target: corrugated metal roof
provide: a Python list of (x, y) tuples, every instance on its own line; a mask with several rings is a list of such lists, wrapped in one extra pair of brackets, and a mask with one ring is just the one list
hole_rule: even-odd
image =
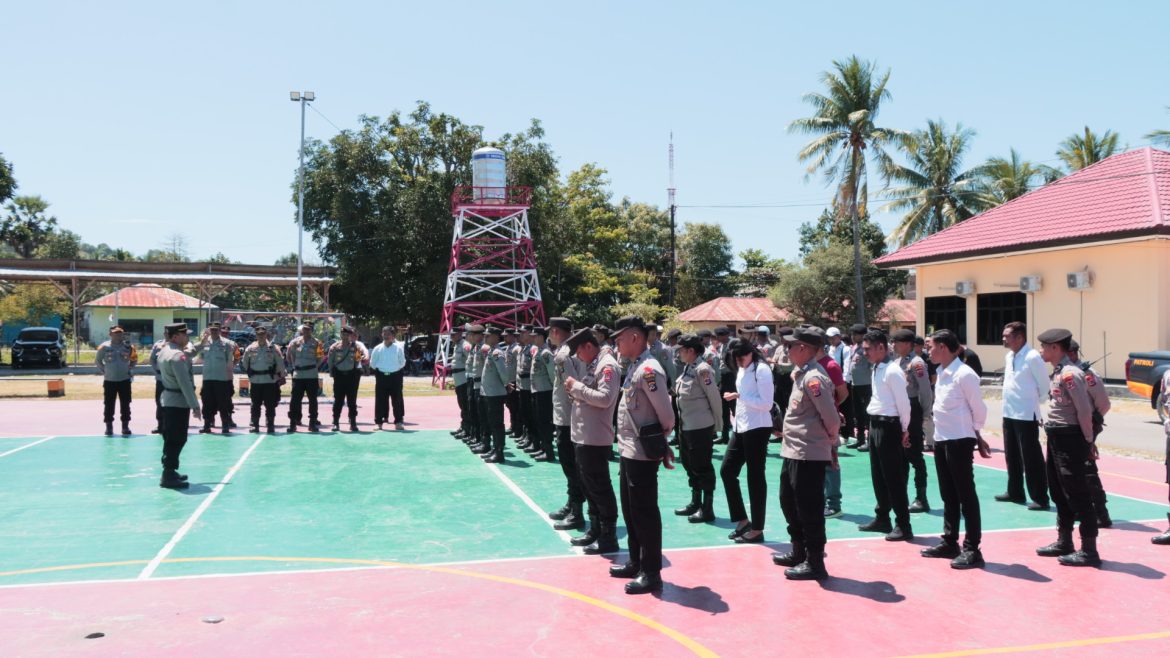
[(164, 288), (156, 284), (139, 284), (118, 290), (117, 293), (110, 293), (83, 305), (89, 307), (156, 308), (218, 308), (216, 305), (201, 301), (196, 298), (168, 288)]
[[(714, 299), (682, 312), (678, 319), (685, 322), (718, 322), (733, 323), (756, 322), (764, 323), (788, 321), (791, 317), (786, 311), (778, 308), (767, 298), (744, 298), (723, 297)], [(915, 300), (888, 300), (879, 314), (879, 319), (901, 322), (915, 322), (917, 317), (917, 309)]]

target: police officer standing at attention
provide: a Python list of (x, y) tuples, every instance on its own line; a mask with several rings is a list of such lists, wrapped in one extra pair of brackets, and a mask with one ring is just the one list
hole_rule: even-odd
[(462, 440), (474, 451), (480, 445), (481, 437), (480, 408), (481, 404), (480, 395), (480, 387), (482, 372), (481, 343), (483, 339), (484, 326), (477, 324), (468, 324), (466, 332), (466, 340), (467, 354), (466, 363), (468, 379), (468, 433)]
[(677, 353), (684, 366), (675, 381), (675, 397), (680, 420), (679, 433), (680, 459), (687, 474), (692, 496), (689, 504), (674, 511), (675, 515), (687, 516), (690, 523), (703, 523), (714, 521), (713, 500), (716, 478), (712, 463), (713, 441), (722, 428), (721, 403), (716, 371), (700, 358), (704, 350), (701, 339), (695, 334), (685, 334), (678, 340)]
[(328, 351), (328, 362), (333, 380), (334, 394), (332, 431), (340, 431), (340, 417), (343, 405), (348, 407), (349, 428), (351, 432), (357, 431), (356, 419), (357, 415), (356, 395), (360, 381), (361, 372), (360, 367), (367, 357), (354, 341), (354, 330), (348, 326), (341, 328), (341, 340), (333, 344)]
[(517, 439), (521, 434), (521, 423), (519, 415), (519, 391), (516, 380), (518, 373), (518, 360), (521, 349), (517, 339), (517, 331), (512, 329), (504, 329), (502, 335), (503, 344), (507, 357), (506, 364), (507, 392), (505, 405), (508, 412), (510, 424), (508, 434)]
[[(910, 446), (909, 431), (911, 412), (905, 375), (900, 367), (890, 359), (886, 334), (878, 330), (872, 330), (865, 334), (858, 351), (873, 365), (871, 395), (867, 410), (869, 425), (871, 478), (877, 502), (874, 520), (858, 527), (861, 531), (886, 533), (886, 541), (911, 541), (913, 537), (908, 508), (907, 485), (907, 463), (904, 450)], [(895, 516), (895, 525), (891, 528), (889, 518), (891, 509)]]
[(821, 580), (829, 577), (824, 564), (825, 530), (825, 477), (828, 469), (839, 469), (837, 450), (840, 419), (834, 395), (834, 384), (817, 360), (823, 352), (824, 332), (818, 327), (804, 327), (784, 337), (789, 357), (794, 367), (792, 391), (784, 418), (780, 502), (788, 527), (792, 548), (789, 552), (772, 554), (773, 564), (788, 567), (783, 574), (790, 580)]
[(197, 420), (201, 420), (201, 409), (194, 387), (191, 354), (185, 349), (188, 344), (187, 326), (182, 323), (165, 325), (165, 335), (168, 342), (159, 353), (159, 375), (163, 383), (161, 432), (163, 437), (162, 462), (163, 471), (159, 487), (185, 490), (188, 486), (187, 476), (179, 474), (180, 454), (187, 440), (189, 416), (193, 416)]
[(549, 514), (549, 518), (557, 522), (553, 527), (558, 530), (576, 530), (584, 527), (584, 518), (582, 508), (585, 498), (577, 468), (575, 452), (570, 430), (572, 405), (564, 383), (568, 377), (581, 378), (584, 369), (579, 361), (572, 357), (567, 341), (572, 334), (571, 320), (561, 317), (554, 317), (549, 320), (549, 338), (553, 351), (554, 375), (552, 392), (553, 420), (556, 437), (556, 450), (567, 485), (567, 499), (565, 505)]
[(610, 576), (635, 579), (625, 585), (626, 594), (641, 594), (662, 590), (662, 524), (658, 501), (658, 467), (660, 463), (673, 470), (673, 454), (666, 442), (666, 435), (673, 429), (674, 419), (665, 369), (650, 353), (647, 343), (648, 327), (640, 317), (626, 316), (616, 323), (613, 338), (621, 355), (630, 360), (619, 401), (618, 440), (620, 455), (619, 476), (622, 510), (628, 533), (629, 560), (623, 565), (610, 567)]
[(250, 386), (251, 413), (250, 432), (258, 433), (261, 408), (263, 405), (266, 419), (267, 433), (271, 434), (275, 433), (274, 421), (277, 402), (277, 381), (285, 375), (284, 359), (279, 347), (268, 342), (268, 329), (261, 325), (255, 329), (257, 340), (245, 349), (242, 361), (242, 365), (249, 378)]
[(320, 341), (314, 336), (312, 326), (306, 323), (300, 326), (301, 335), (291, 340), (286, 349), (286, 364), (292, 371), (292, 387), (288, 414), (290, 422), (288, 432), (295, 433), (302, 419), (302, 400), (308, 395), (309, 431), (314, 432), (319, 431), (318, 406), (319, 384), (319, 366), (324, 356), (324, 351)]
[(925, 416), (933, 409), (933, 398), (928, 371), (924, 361), (913, 353), (915, 333), (908, 329), (901, 329), (892, 334), (893, 347), (898, 359), (897, 363), (906, 377), (908, 394), (911, 410), (909, 432), (910, 445), (905, 452), (907, 461), (914, 471), (914, 482), (916, 494), (908, 509), (912, 513), (930, 512), (927, 496), (927, 487), (928, 477), (923, 452), (925, 438), (924, 433)]
[(548, 329), (541, 327), (533, 327), (531, 331), (532, 348), (537, 351), (532, 360), (530, 379), (532, 388), (533, 425), (531, 447), (527, 452), (538, 462), (555, 462), (555, 455), (553, 449), (553, 417), (552, 400), (553, 382), (555, 378), (555, 367), (553, 355), (546, 343)]
[(571, 433), (579, 475), (590, 509), (590, 526), (584, 535), (575, 538), (570, 542), (575, 546), (584, 546), (585, 554), (602, 554), (619, 552), (620, 548), (616, 537), (617, 503), (610, 478), (609, 458), (615, 439), (613, 420), (620, 390), (618, 362), (611, 353), (602, 353), (597, 336), (591, 329), (585, 328), (572, 335), (567, 342), (578, 362), (582, 377), (567, 376), (564, 383), (565, 389), (572, 400)]
[(468, 435), (468, 394), (467, 357), (470, 349), (463, 337), (462, 327), (454, 327), (450, 335), (450, 343), (452, 347), (452, 364), (448, 372), (452, 377), (457, 401), (460, 412), (460, 427), (450, 433), (457, 439), (462, 439)]
[(151, 434), (159, 434), (161, 431), (161, 419), (162, 415), (161, 396), (163, 389), (161, 378), (159, 374), (158, 360), (158, 356), (162, 349), (168, 341), (164, 338), (155, 342), (152, 346), (149, 357), (149, 364), (155, 377), (155, 381), (156, 425)]
[[(1097, 550), (1098, 527), (1091, 496), (1086, 479), (1086, 463), (1090, 457), (1093, 440), (1092, 414), (1093, 409), (1084, 372), (1067, 357), (1071, 347), (1072, 333), (1065, 329), (1050, 329), (1036, 337), (1042, 346), (1041, 354), (1045, 362), (1054, 367), (1049, 391), (1050, 405), (1045, 429), (1048, 439), (1047, 470), (1051, 497), (1057, 508), (1058, 540), (1036, 550), (1039, 556), (1058, 557), (1060, 564), (1068, 566), (1100, 566), (1101, 560)], [(1073, 526), (1079, 518), (1082, 549), (1076, 551), (1072, 538)]]
[(1088, 392), (1093, 405), (1092, 423), (1093, 427), (1094, 443), (1090, 451), (1090, 456), (1086, 463), (1086, 478), (1099, 528), (1108, 528), (1112, 526), (1112, 521), (1107, 508), (1107, 497), (1100, 478), (1097, 463), (1098, 455), (1095, 439), (1104, 429), (1104, 416), (1111, 410), (1111, 403), (1099, 374), (1091, 368), (1091, 364), (1080, 358), (1079, 345), (1076, 340), (1070, 340), (1069, 359), (1084, 372)]
[[(721, 394), (736, 392), (736, 369), (727, 356), (726, 350), (731, 330), (726, 327), (718, 327), (714, 332), (714, 338), (709, 349), (714, 359), (719, 375), (719, 384)], [(722, 425), (721, 436), (715, 443), (724, 444), (729, 443), (732, 426), (731, 416), (735, 413), (736, 403), (734, 399), (730, 400), (723, 398), (722, 403)]]
[(487, 408), (482, 385), (483, 373), (487, 358), (492, 348), (486, 342), (486, 328), (476, 324), (479, 329), (478, 339), (475, 343), (472, 362), (473, 384), (476, 403), (477, 432), (474, 443), (470, 445), (472, 452), (479, 455), (485, 454), (491, 451), (492, 447), (489, 424), (487, 418)]
[(517, 445), (522, 449), (526, 449), (530, 447), (535, 439), (532, 424), (532, 406), (531, 371), (533, 355), (531, 347), (531, 327), (523, 324), (518, 330), (518, 342), (519, 349), (516, 360), (516, 388), (518, 392), (518, 408), (520, 415), (520, 440)]
[(116, 398), (120, 403), (120, 416), (123, 436), (130, 436), (132, 368), (137, 364), (137, 351), (130, 341), (124, 340), (124, 329), (118, 325), (110, 329), (110, 340), (104, 342), (98, 347), (95, 363), (103, 378), (104, 410), (105, 436), (113, 436), (114, 407)]
[(486, 423), (484, 431), (485, 440), (490, 440), (490, 449), (481, 456), (486, 463), (502, 463), (504, 459), (505, 434), (504, 411), (507, 390), (506, 367), (507, 355), (504, 347), (501, 343), (502, 329), (497, 327), (487, 327), (484, 345), (488, 350), (482, 374), (481, 387), (483, 398), (484, 416)]
[(850, 329), (852, 344), (847, 365), (844, 369), (849, 388), (849, 398), (852, 402), (852, 419), (857, 437), (845, 447), (854, 448), (861, 452), (868, 451), (867, 432), (870, 426), (867, 410), (872, 392), (872, 364), (867, 361), (862, 349), (863, 339), (868, 329), (862, 324), (855, 324)]
[(228, 435), (233, 426), (231, 397), (234, 380), (234, 369), (238, 359), (238, 348), (234, 342), (222, 336), (220, 323), (214, 321), (208, 327), (196, 349), (196, 353), (203, 363), (203, 375), (201, 391), (204, 421), (201, 433), (209, 433), (216, 414), (220, 417), (223, 434)]

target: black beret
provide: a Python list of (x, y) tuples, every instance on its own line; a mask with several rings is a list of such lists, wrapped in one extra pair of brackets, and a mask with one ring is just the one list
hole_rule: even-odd
[(825, 342), (825, 333), (823, 329), (813, 326), (800, 328), (796, 330), (790, 335), (784, 336), (784, 341), (789, 343), (796, 342), (802, 342), (817, 347), (823, 346)]
[(778, 335), (782, 336), (789, 336), (794, 334), (794, 329), (790, 327), (781, 327), (778, 331)]
[(714, 335), (710, 329), (701, 329), (695, 334), (701, 338), (708, 338)]
[(1080, 349), (1079, 343), (1075, 340), (1070, 340), (1070, 351), (1074, 351), (1079, 352), (1079, 347)]
[(642, 318), (634, 315), (629, 315), (617, 320), (613, 333), (609, 336), (614, 339), (628, 329), (634, 329), (642, 331), (644, 334), (648, 327)]
[(568, 318), (560, 317), (554, 317), (549, 320), (548, 325), (549, 328), (555, 328), (570, 332), (572, 331), (572, 323)]
[(539, 335), (546, 338), (548, 337), (548, 329), (544, 327), (534, 326), (531, 330), (532, 333)]
[(596, 346), (598, 342), (591, 329), (587, 327), (579, 330), (567, 339), (566, 343), (569, 347), (571, 351), (575, 351), (582, 343), (589, 343)]
[(668, 340), (682, 335), (682, 333), (678, 328), (673, 328), (666, 332), (666, 337)]
[(865, 334), (868, 330), (865, 325), (861, 324), (855, 324), (850, 327), (850, 334)]
[(912, 330), (906, 329), (899, 329), (892, 334), (891, 339), (895, 342), (913, 342), (915, 339), (915, 334)]
[(492, 335), (503, 335), (503, 329), (495, 326), (490, 326), (485, 329), (487, 334)]
[(676, 346), (689, 348), (701, 353), (704, 349), (702, 340), (697, 334), (685, 334), (680, 336), (680, 337)]
[(720, 337), (725, 337), (730, 335), (731, 331), (727, 326), (717, 327), (714, 331), (714, 335)]
[(1049, 344), (1058, 343), (1072, 338), (1072, 332), (1066, 329), (1059, 328), (1056, 328), (1045, 331), (1037, 336), (1037, 340), (1043, 344)]
[(184, 323), (174, 323), (165, 325), (164, 329), (167, 334), (184, 333), (188, 332), (188, 326)]
[(916, 335), (914, 338), (914, 343), (915, 345), (924, 346), (925, 344), (925, 338), (922, 336)]

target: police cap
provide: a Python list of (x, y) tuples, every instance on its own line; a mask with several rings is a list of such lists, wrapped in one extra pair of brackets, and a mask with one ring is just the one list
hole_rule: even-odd
[(855, 324), (850, 327), (850, 333), (858, 335), (864, 335), (868, 330), (864, 324)]
[(554, 317), (549, 320), (548, 325), (549, 329), (554, 328), (563, 330), (567, 332), (572, 332), (572, 322), (568, 318), (560, 317)]
[(676, 328), (671, 328), (666, 334), (666, 338), (669, 340), (681, 336), (682, 332)]
[(1056, 328), (1045, 331), (1037, 336), (1037, 340), (1043, 344), (1051, 344), (1071, 340), (1072, 336), (1072, 332), (1066, 329), (1059, 328)]
[(623, 317), (616, 322), (614, 330), (610, 336), (611, 338), (615, 339), (620, 335), (628, 330), (637, 330), (642, 332), (644, 337), (648, 328), (643, 318), (633, 315)]
[(534, 326), (531, 330), (532, 333), (547, 338), (548, 336), (548, 329), (544, 327)]
[(120, 326), (114, 326), (108, 331), (111, 333), (123, 333), (124, 329)]
[(165, 325), (164, 328), (166, 335), (173, 335), (179, 333), (188, 333), (188, 326), (184, 323), (174, 323)]
[(715, 336), (720, 337), (725, 337), (729, 336), (731, 332), (729, 328), (725, 326), (717, 327), (713, 332)]
[(217, 330), (221, 329), (221, 325), (220, 322), (211, 322), (208, 326), (208, 330), (213, 329)]
[(697, 334), (684, 334), (680, 336), (677, 345), (679, 347), (683, 347), (692, 349), (700, 353), (704, 350), (702, 340)]
[(494, 326), (490, 326), (485, 329), (485, 332), (489, 335), (493, 335), (502, 336), (504, 331), (502, 328)]
[(466, 333), (471, 334), (483, 334), (485, 330), (484, 326), (480, 324), (468, 324), (466, 328)]
[(820, 328), (815, 326), (797, 329), (790, 335), (784, 336), (784, 341), (789, 343), (798, 342), (806, 343), (815, 347), (820, 347), (824, 345), (825, 341), (825, 332)]
[(701, 329), (695, 334), (701, 338), (709, 338), (714, 335), (712, 331), (708, 329)]
[(569, 347), (571, 351), (575, 352), (580, 345), (587, 343), (594, 345), (598, 345), (598, 341), (591, 328), (586, 327), (577, 331), (567, 339), (566, 343)]

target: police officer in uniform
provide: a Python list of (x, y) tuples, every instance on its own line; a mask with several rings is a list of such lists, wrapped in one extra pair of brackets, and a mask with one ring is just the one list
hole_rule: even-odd
[(130, 436), (132, 368), (137, 364), (137, 350), (130, 341), (125, 340), (123, 327), (118, 326), (110, 328), (110, 339), (102, 343), (98, 348), (95, 363), (103, 378), (104, 410), (105, 436), (112, 436), (115, 400), (120, 403), (120, 416), (123, 436)]
[(909, 430), (910, 447), (905, 450), (906, 459), (914, 472), (915, 497), (908, 508), (911, 513), (921, 513), (930, 511), (927, 495), (927, 487), (928, 477), (923, 453), (925, 438), (925, 416), (933, 407), (933, 393), (931, 389), (928, 369), (922, 358), (914, 354), (914, 345), (915, 333), (908, 329), (900, 329), (893, 334), (892, 339), (894, 352), (897, 356), (897, 363), (905, 375), (907, 383), (907, 391), (911, 408), (911, 416)]
[(558, 530), (576, 530), (584, 527), (583, 505), (585, 498), (579, 476), (571, 434), (571, 420), (572, 404), (564, 384), (568, 377), (582, 378), (583, 369), (579, 361), (572, 357), (567, 341), (572, 334), (572, 325), (569, 319), (560, 316), (549, 319), (549, 339), (553, 352), (554, 375), (552, 395), (553, 417), (557, 453), (567, 485), (567, 499), (565, 505), (548, 515), (557, 523), (553, 526)]
[(255, 329), (257, 339), (245, 349), (241, 364), (249, 378), (250, 386), (251, 414), (250, 431), (258, 434), (261, 409), (263, 405), (266, 421), (266, 429), (269, 434), (275, 433), (274, 421), (277, 403), (277, 381), (285, 376), (284, 358), (278, 346), (268, 341), (268, 331), (266, 327), (260, 326)]
[[(1159, 408), (1166, 416), (1170, 418), (1170, 369), (1162, 375), (1161, 390), (1157, 403)], [(1170, 420), (1163, 425), (1166, 432), (1166, 450), (1165, 454), (1166, 476), (1166, 482), (1170, 484)], [(1170, 529), (1163, 533), (1150, 538), (1154, 545), (1170, 545)], [(1166, 518), (1170, 523), (1170, 512)]]
[(238, 348), (234, 342), (222, 336), (221, 324), (213, 321), (209, 326), (196, 350), (197, 357), (201, 359), (203, 366), (201, 397), (204, 414), (204, 423), (200, 433), (210, 432), (210, 426), (218, 413), (223, 433), (227, 436), (233, 426), (232, 415), (232, 392), (234, 380), (234, 370), (239, 358)]
[(460, 415), (460, 426), (455, 430), (451, 431), (451, 435), (458, 439), (462, 439), (467, 435), (468, 421), (468, 400), (467, 355), (469, 351), (463, 337), (462, 327), (454, 327), (450, 334), (450, 344), (452, 348), (452, 363), (448, 372), (452, 377)]
[(856, 435), (845, 447), (854, 448), (861, 452), (869, 451), (867, 435), (870, 425), (867, 409), (872, 395), (872, 366), (865, 357), (862, 350), (862, 342), (868, 328), (861, 324), (855, 324), (850, 329), (852, 340), (852, 348), (849, 354), (849, 361), (845, 368), (846, 379), (849, 384), (849, 398), (852, 402), (852, 417)]
[(1070, 343), (1071, 349), (1069, 355), (1070, 360), (1083, 370), (1085, 374), (1087, 389), (1093, 404), (1093, 422), (1094, 444), (1090, 453), (1090, 458), (1086, 464), (1087, 483), (1089, 487), (1099, 528), (1108, 528), (1112, 526), (1112, 521), (1107, 508), (1107, 497), (1100, 478), (1097, 463), (1098, 455), (1095, 440), (1103, 430), (1105, 416), (1111, 408), (1111, 403), (1099, 374), (1092, 368), (1090, 363), (1080, 358), (1078, 342), (1073, 339)]
[(784, 574), (790, 580), (822, 580), (828, 576), (824, 563), (825, 529), (825, 507), (824, 484), (827, 469), (839, 469), (837, 454), (840, 419), (834, 395), (834, 384), (818, 361), (822, 353), (825, 340), (824, 332), (819, 327), (805, 327), (783, 337), (793, 367), (793, 387), (783, 424), (783, 444), (781, 455), (784, 459), (781, 473), (780, 502), (788, 527), (792, 548), (789, 552), (772, 554), (773, 564), (786, 567)]
[(690, 523), (707, 523), (714, 520), (713, 501), (716, 479), (712, 463), (712, 449), (715, 438), (722, 428), (722, 408), (716, 371), (700, 358), (704, 350), (701, 339), (695, 334), (686, 334), (679, 339), (676, 352), (683, 366), (674, 384), (675, 399), (680, 423), (678, 427), (680, 459), (687, 474), (692, 497), (689, 504), (674, 511), (675, 515), (687, 516)]
[(589, 528), (584, 535), (575, 538), (570, 542), (575, 546), (584, 546), (587, 554), (615, 553), (620, 550), (616, 536), (617, 502), (610, 479), (609, 458), (615, 439), (613, 419), (620, 391), (619, 368), (617, 361), (611, 353), (602, 353), (596, 334), (589, 328), (584, 328), (573, 334), (567, 342), (581, 372), (581, 377), (565, 376), (564, 387), (572, 401), (571, 434), (580, 480), (589, 504)]
[(474, 375), (473, 384), (476, 400), (477, 432), (475, 440), (470, 446), (473, 453), (480, 455), (486, 454), (492, 450), (491, 430), (487, 417), (487, 403), (484, 398), (484, 393), (482, 383), (485, 365), (492, 348), (487, 343), (487, 327), (483, 327), (481, 331), (473, 353), (472, 366)]
[(307, 323), (300, 326), (301, 335), (289, 342), (286, 349), (286, 364), (292, 372), (292, 384), (288, 415), (290, 422), (288, 432), (295, 433), (302, 419), (302, 400), (308, 395), (309, 431), (316, 432), (320, 428), (318, 416), (319, 366), (325, 354), (321, 343), (313, 334), (313, 327)]
[(674, 366), (674, 361), (672, 351), (659, 338), (663, 328), (659, 325), (647, 325), (648, 331), (648, 348), (652, 357), (659, 362), (666, 374), (668, 385), (668, 391), (673, 391), (674, 382), (677, 376), (677, 372)]
[(471, 349), (468, 359), (468, 372), (471, 385), (469, 391), (471, 430), (470, 437), (464, 441), (474, 452), (478, 450), (480, 455), (487, 450), (479, 450), (483, 445), (483, 425), (482, 418), (483, 406), (481, 392), (481, 384), (484, 358), (482, 352), (485, 326), (478, 324), (473, 324), (468, 326), (467, 339)]
[[(1068, 566), (1100, 566), (1101, 561), (1097, 548), (1098, 526), (1088, 485), (1085, 465), (1090, 458), (1094, 438), (1092, 419), (1093, 407), (1085, 374), (1068, 356), (1071, 346), (1072, 335), (1069, 330), (1056, 328), (1038, 335), (1042, 358), (1054, 368), (1050, 385), (1050, 405), (1045, 430), (1048, 440), (1046, 464), (1051, 498), (1057, 509), (1058, 540), (1036, 550), (1039, 556), (1058, 557), (1060, 564)], [(1072, 538), (1073, 526), (1079, 518), (1082, 549), (1076, 551)]]
[[(710, 347), (711, 357), (719, 375), (720, 393), (736, 393), (736, 370), (733, 364), (727, 356), (726, 349), (731, 330), (726, 327), (719, 327), (714, 330), (714, 338)], [(723, 399), (722, 404), (722, 423), (721, 438), (715, 442), (723, 445), (729, 443), (732, 426), (731, 416), (735, 413), (736, 401)]]
[(515, 384), (518, 396), (518, 408), (520, 415), (520, 439), (516, 445), (522, 449), (527, 449), (531, 446), (534, 439), (531, 423), (532, 415), (532, 399), (531, 376), (532, 361), (531, 336), (531, 325), (522, 325), (518, 330), (518, 342), (519, 348), (516, 359), (516, 371)]
[(161, 431), (161, 423), (162, 413), (161, 396), (163, 389), (161, 378), (159, 374), (158, 360), (158, 356), (162, 348), (168, 343), (165, 338), (155, 342), (152, 346), (149, 357), (149, 363), (155, 378), (156, 425), (151, 434), (159, 434)]
[[(774, 385), (775, 389), (774, 401), (780, 412), (781, 422), (787, 409), (789, 400), (794, 386), (793, 373), (795, 367), (791, 361), (787, 352), (788, 343), (774, 347), (767, 361), (772, 364)], [(769, 439), (769, 443), (778, 443), (782, 441), (782, 425), (780, 430), (774, 429), (773, 436)], [(783, 327), (777, 332), (783, 342), (785, 337), (793, 335), (794, 329), (787, 327)], [(756, 349), (762, 349), (758, 344)]]
[(163, 438), (162, 461), (163, 470), (159, 487), (185, 490), (188, 486), (187, 476), (178, 473), (181, 452), (187, 440), (189, 416), (193, 416), (197, 420), (201, 420), (201, 407), (195, 392), (192, 367), (192, 352), (185, 349), (188, 344), (187, 327), (182, 322), (165, 326), (165, 335), (168, 342), (160, 352), (158, 360), (159, 374), (163, 384), (161, 433)]
[(504, 459), (505, 436), (504, 409), (507, 391), (506, 367), (507, 355), (505, 348), (500, 342), (503, 330), (495, 326), (486, 329), (485, 347), (488, 351), (482, 373), (481, 386), (485, 425), (484, 435), (486, 440), (490, 439), (490, 449), (481, 456), (486, 463), (502, 463)]
[(518, 363), (520, 348), (517, 337), (518, 331), (505, 328), (502, 335), (503, 344), (507, 357), (505, 374), (508, 383), (506, 399), (506, 407), (508, 412), (510, 425), (508, 433), (514, 438), (519, 436), (521, 427), (519, 415), (519, 390), (516, 384), (516, 378), (518, 374)]
[(640, 317), (626, 316), (617, 322), (612, 336), (621, 355), (631, 361), (625, 376), (619, 401), (618, 442), (621, 456), (619, 470), (622, 511), (628, 534), (629, 559), (624, 565), (610, 567), (610, 576), (635, 579), (625, 585), (626, 594), (641, 594), (662, 590), (662, 524), (658, 501), (658, 467), (660, 463), (673, 470), (673, 454), (666, 443), (666, 435), (673, 429), (674, 419), (665, 369), (650, 353), (647, 342), (649, 328)]
[(534, 422), (531, 454), (536, 461), (547, 462), (555, 462), (555, 455), (553, 448), (553, 419), (552, 396), (555, 373), (554, 356), (546, 343), (548, 330), (542, 327), (533, 327), (531, 333), (532, 348), (537, 351), (532, 359), (531, 376), (533, 416)]
[(333, 344), (328, 351), (328, 362), (333, 379), (334, 397), (332, 412), (333, 422), (332, 431), (340, 431), (340, 417), (343, 406), (348, 407), (349, 428), (351, 432), (357, 431), (356, 419), (357, 415), (356, 395), (360, 383), (361, 367), (369, 357), (354, 340), (354, 330), (349, 326), (341, 328), (341, 340)]

